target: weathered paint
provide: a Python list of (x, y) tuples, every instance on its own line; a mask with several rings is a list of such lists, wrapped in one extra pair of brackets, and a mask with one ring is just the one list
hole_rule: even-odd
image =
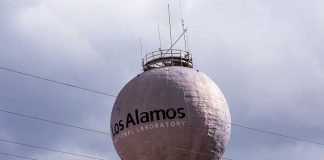
[[(115, 102), (112, 112), (111, 119), (112, 133), (117, 134), (112, 137), (116, 149), (119, 155), (122, 160), (218, 160), (223, 154), (228, 143), (231, 130), (231, 119), (227, 102), (218, 86), (204, 73), (188, 68), (175, 66), (150, 70), (142, 73), (130, 81), (120, 92)], [(160, 121), (156, 116), (157, 110), (160, 110)], [(148, 122), (147, 116), (153, 118)], [(128, 129), (126, 127), (128, 117)], [(143, 122), (140, 121), (141, 115)]]

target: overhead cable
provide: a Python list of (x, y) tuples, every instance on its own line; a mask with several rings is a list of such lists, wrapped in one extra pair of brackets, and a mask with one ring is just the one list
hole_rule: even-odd
[[(215, 155), (204, 153), (191, 150), (178, 147), (168, 145), (162, 144), (157, 143), (149, 141), (143, 141), (146, 143), (162, 147), (176, 150), (187, 152), (201, 155), (211, 157), (215, 157)], [(221, 159), (228, 160), (234, 160), (229, 158), (224, 157)]]
[(0, 138), (0, 141), (13, 144), (29, 147), (34, 148), (50, 151), (60, 153), (69, 155), (76, 156), (84, 158), (99, 160), (103, 160), (105, 159), (90, 156), (76, 153), (68, 152), (60, 150), (48, 148), (46, 147), (42, 147), (29, 144), (18, 142), (10, 140), (8, 140)]
[(109, 135), (109, 133), (107, 132), (100, 131), (86, 128), (70, 124), (54, 121), (41, 118), (29, 115), (23, 114), (18, 113), (5, 110), (1, 109), (0, 108), (0, 112), (13, 115), (22, 117), (36, 120), (45, 122), (54, 124), (63, 126), (68, 127), (84, 130), (86, 131), (99, 133)]
[[(7, 71), (12, 72), (23, 75), (39, 79), (51, 82), (58, 84), (76, 88), (87, 91), (112, 97), (116, 98), (117, 96), (112, 94), (99, 91), (96, 90), (83, 87), (67, 83), (58, 81), (43, 77), (31, 74), (4, 67), (1, 67), (0, 65), (0, 69)], [(293, 140), (305, 142), (318, 145), (324, 146), (324, 143), (317, 142), (304, 139), (291, 136), (271, 131), (264, 130), (251, 127), (239, 124), (231, 123), (227, 123), (233, 126), (250, 130), (261, 133), (266, 134), (277, 136)], [(71, 125), (53, 121), (47, 120), (40, 118), (35, 117), (12, 112), (10, 113), (7, 111), (8, 112), (4, 112), (4, 113), (13, 114), (14, 114), (18, 116), (22, 116), (28, 118), (35, 119), (51, 123), (53, 123), (57, 124), (81, 129), (90, 131), (93, 129), (88, 129), (81, 127)], [(100, 133), (101, 131), (95, 131), (94, 129), (94, 132), (96, 132)], [(4, 110), (0, 110), (0, 112), (6, 111)], [(102, 133), (106, 134), (106, 132), (102, 132)], [(226, 123), (228, 122), (223, 122)]]
[(117, 96), (107, 93), (96, 90), (83, 87), (72, 84), (70, 84), (68, 83), (55, 80), (54, 80), (40, 76), (19, 71), (3, 67), (0, 66), (0, 69), (5, 70), (11, 72), (12, 72), (23, 75), (39, 79), (54, 83), (67, 86), (80, 89), (83, 90), (96, 93), (99, 94), (100, 94), (112, 97), (117, 97)]
[(39, 160), (37, 159), (36, 159), (28, 157), (18, 155), (5, 153), (0, 152), (0, 155), (5, 155), (6, 156), (18, 158), (22, 159), (33, 160)]
[[(24, 114), (14, 112), (5, 110), (4, 109), (0, 109), (0, 112), (13, 115), (27, 118), (45, 122), (64, 126), (78, 129), (87, 131), (92, 132), (108, 135), (111, 135), (111, 133), (87, 128), (74, 125), (68, 124), (61, 122), (54, 121), (41, 118)], [(247, 126), (238, 124), (221, 121), (218, 122), (224, 123), (237, 127), (245, 129), (250, 130), (261, 133), (266, 134), (277, 136), (293, 140), (305, 142), (318, 145), (324, 146), (324, 143), (316, 142), (317, 141), (312, 141), (300, 138), (294, 137), (287, 135), (270, 131), (263, 130)]]

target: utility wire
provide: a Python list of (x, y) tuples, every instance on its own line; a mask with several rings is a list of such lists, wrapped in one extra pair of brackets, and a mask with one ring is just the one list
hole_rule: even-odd
[(4, 153), (0, 153), (0, 155), (5, 155), (6, 156), (18, 158), (22, 159), (33, 160), (39, 160), (37, 159), (31, 158), (23, 156), (21, 156), (13, 154)]
[(24, 143), (8, 140), (0, 138), (0, 141), (4, 142), (18, 145), (25, 146), (29, 147), (34, 148), (50, 151), (60, 153), (69, 155), (76, 156), (84, 158), (99, 160), (105, 160), (100, 158), (85, 155), (81, 154), (68, 152), (54, 149), (43, 147), (32, 145)]
[[(50, 120), (45, 119), (33, 116), (27, 115), (5, 110), (4, 109), (0, 109), (0, 112), (13, 115), (27, 118), (45, 122), (63, 126), (68, 127), (74, 128), (91, 132), (93, 132), (107, 135), (111, 135), (111, 133), (107, 132), (90, 129), (83, 127), (78, 126), (64, 123)], [(304, 139), (290, 136), (279, 133), (259, 129), (243, 125), (232, 123), (227, 122), (223, 121), (219, 121), (219, 122), (224, 123), (231, 125), (235, 127), (243, 128), (249, 130), (262, 133), (281, 137), (293, 140), (305, 142), (318, 145), (324, 146), (324, 143), (317, 142)]]
[[(162, 147), (172, 149), (181, 151), (188, 152), (201, 155), (210, 157), (214, 157), (215, 155), (204, 153), (199, 152), (187, 149), (177, 147), (168, 145), (161, 144), (148, 141), (143, 141), (146, 143), (151, 144)], [(232, 159), (223, 157), (222, 159), (229, 160), (234, 160)]]
[(0, 69), (5, 70), (11, 72), (12, 72), (23, 75), (39, 79), (54, 83), (67, 86), (80, 89), (83, 90), (96, 93), (99, 94), (100, 94), (112, 97), (117, 97), (117, 96), (107, 93), (96, 90), (83, 87), (71, 84), (68, 83), (55, 80), (54, 80), (40, 76), (35, 75), (24, 72), (19, 71), (3, 67), (0, 66)]
[[(67, 83), (58, 81), (27, 73), (8, 68), (0, 66), (0, 69), (7, 71), (12, 72), (23, 75), (39, 79), (51, 82), (58, 84), (76, 88), (87, 91), (112, 97), (116, 97), (118, 96), (92, 89), (85, 88), (80, 86), (74, 85)], [(283, 134), (270, 131), (263, 130), (238, 124), (233, 123), (223, 122), (224, 123), (230, 124), (230, 125), (258, 132), (266, 134), (273, 135), (285, 138), (309, 143), (324, 146), (324, 143), (321, 143), (304, 139), (290, 136), (288, 135)], [(62, 125), (66, 126), (80, 129), (83, 128), (82, 130), (94, 131), (95, 132), (102, 133), (106, 134), (106, 132), (96, 131), (94, 130), (76, 126), (48, 120), (31, 116), (21, 114), (7, 111), (3, 110), (0, 110), (0, 112), (2, 112), (15, 115), (24, 117), (43, 121), (55, 124)]]
[[(41, 118), (36, 117), (23, 114), (13, 112), (0, 109), (0, 113), (1, 112), (17, 116), (22, 116), (20, 117), (28, 118), (45, 122), (50, 123), (52, 123), (58, 125), (63, 125), (63, 126), (75, 128), (83, 130), (92, 132), (99, 133), (107, 135), (111, 135), (110, 133), (99, 131), (82, 127), (77, 126), (69, 124), (64, 124), (66, 123), (59, 122), (48, 120)], [(175, 147), (164, 145), (163, 145), (148, 141), (144, 141), (144, 142), (152, 144), (169, 148), (174, 148), (174, 149), (182, 151), (189, 152), (202, 155), (209, 156), (214, 156), (204, 153), (194, 151), (180, 148), (179, 147)], [(227, 160), (231, 160), (233, 159), (225, 158), (221, 158)]]
[[(66, 154), (70, 155), (77, 156), (85, 158), (100, 160), (104, 160), (104, 159), (93, 157), (88, 156), (79, 154), (75, 154), (75, 153), (68, 152), (52, 149), (47, 148), (43, 147), (36, 146), (28, 144), (17, 142), (9, 140), (1, 139), (0, 137), (0, 141), (1, 141), (14, 144), (30, 147), (50, 151)], [(167, 148), (178, 150), (186, 152), (190, 152), (196, 154), (198, 154), (206, 156), (214, 157), (214, 155), (198, 152), (190, 150), (177, 147), (170, 146), (168, 145), (164, 145), (148, 141), (143, 141), (146, 143), (152, 144), (154, 145), (161, 146)], [(30, 158), (28, 157), (11, 154), (5, 153), (0, 153), (0, 155), (4, 155), (19, 158), (32, 160), (36, 160), (38, 159)], [(221, 159), (228, 160), (234, 160), (229, 158), (224, 157)]]
[[(63, 126), (75, 128), (92, 132), (99, 133), (107, 135), (111, 135), (110, 133), (98, 131), (81, 127), (73, 125), (53, 121), (40, 118), (32, 116), (26, 115), (8, 111), (6, 111), (2, 109), (0, 109), (0, 112), (23, 117), (37, 120), (41, 121), (55, 124), (59, 125), (63, 125)], [(81, 155), (80, 154), (70, 153), (65, 151), (61, 151), (47, 148), (35, 146), (33, 145), (21, 143), (3, 139), (0, 138), (0, 141), (26, 146), (34, 148), (36, 148), (51, 151), (67, 154), (70, 154), (87, 158), (95, 159), (99, 160), (101, 159), (93, 157)], [(196, 154), (204, 155), (205, 156), (209, 156), (213, 157), (215, 155), (212, 155), (204, 153), (194, 151), (177, 147), (170, 146), (168, 145), (164, 145), (156, 143), (149, 141), (145, 141), (143, 142), (155, 145), (160, 146), (167, 148), (175, 149), (180, 151), (189, 152)], [(221, 159), (228, 160), (233, 160), (225, 157)], [(35, 159), (30, 159), (33, 160)]]
[[(0, 109), (0, 113), (1, 112), (17, 116), (19, 116), (32, 119), (41, 121), (55, 124), (59, 125), (63, 125), (63, 126), (75, 128), (92, 132), (94, 132), (108, 135), (112, 135), (110, 133), (98, 131), (81, 127), (77, 126), (54, 121), (48, 120), (41, 118), (36, 117), (22, 114), (13, 112)], [(213, 157), (215, 155), (211, 155), (204, 153), (198, 152), (190, 150), (177, 147), (176, 147), (165, 145), (160, 144), (148, 141), (143, 141), (146, 143), (155, 144), (153, 145), (162, 146), (168, 148), (175, 149), (181, 151), (189, 152), (202, 155), (209, 156)], [(2, 139), (0, 139), (0, 141), (2, 141), (12, 143), (13, 141), (6, 140)], [(233, 160), (225, 157), (221, 159), (229, 160)], [(13, 143), (16, 144), (22, 145), (21, 143), (15, 142)], [(30, 146), (28, 147), (32, 146), (28, 144), (23, 144), (25, 146)], [(52, 150), (51, 150), (49, 151), (54, 151)]]
[(22, 117), (36, 120), (45, 122), (49, 123), (63, 126), (68, 127), (74, 128), (87, 131), (92, 132), (94, 132), (102, 134), (111, 135), (107, 132), (106, 132), (90, 129), (74, 125), (64, 123), (50, 120), (45, 119), (33, 116), (17, 113), (1, 109), (0, 108), (0, 112), (13, 115)]
[(259, 129), (245, 126), (237, 124), (232, 124), (230, 125), (234, 126), (250, 130), (261, 133), (268, 134), (281, 137), (294, 140), (299, 141), (305, 142), (318, 145), (324, 146), (324, 143), (317, 142), (304, 139), (290, 136), (282, 134), (269, 131)]

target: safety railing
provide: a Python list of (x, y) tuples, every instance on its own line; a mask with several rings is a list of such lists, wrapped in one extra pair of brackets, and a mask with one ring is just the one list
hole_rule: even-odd
[(166, 50), (160, 50), (149, 53), (144, 56), (142, 60), (143, 70), (146, 71), (151, 69), (164, 67), (169, 66), (181, 66), (191, 68), (193, 67), (192, 59), (192, 55), (187, 51), (185, 51), (177, 49), (170, 49)]

